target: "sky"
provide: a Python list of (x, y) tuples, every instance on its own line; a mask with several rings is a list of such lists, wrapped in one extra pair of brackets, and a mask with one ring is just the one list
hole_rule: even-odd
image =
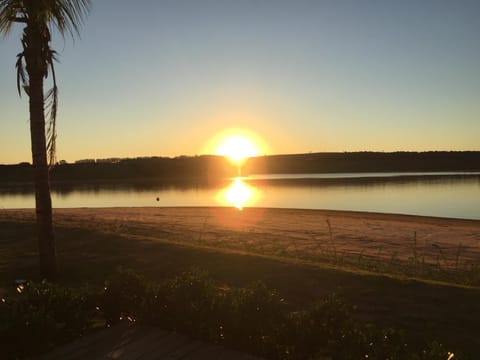
[[(56, 66), (59, 91), (57, 158), (71, 162), (87, 158), (198, 155), (214, 152), (211, 140), (228, 129), (235, 128), (247, 130), (263, 143), (261, 151), (266, 154), (301, 153), (323, 151), (383, 151), (480, 150), (480, 2), (476, 0), (290, 0), (92, 0), (93, 7), (81, 30), (81, 38), (74, 40), (54, 35), (53, 47), (59, 52), (59, 62)], [(31, 160), (27, 97), (16, 92), (15, 55), (20, 52), (21, 26), (6, 38), (0, 38), (0, 163), (9, 164)]]

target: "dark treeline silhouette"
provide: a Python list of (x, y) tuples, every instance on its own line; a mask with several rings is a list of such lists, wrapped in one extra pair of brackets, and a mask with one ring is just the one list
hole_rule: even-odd
[[(221, 156), (196, 156), (192, 157), (183, 156), (175, 158), (159, 157), (128, 159), (96, 160), (81, 160), (73, 164), (61, 162), (51, 170), (51, 182), (70, 182), (120, 181), (140, 179), (161, 179), (175, 181), (207, 181), (236, 175), (238, 168)], [(31, 181), (33, 174), (32, 166), (28, 162), (15, 165), (0, 165), (0, 178), (3, 183), (23, 183)]]
[[(350, 172), (431, 172), (454, 171), (480, 171), (480, 152), (396, 152), (390, 153), (368, 152), (336, 153), (319, 153), (263, 156), (247, 159), (242, 166), (242, 175), (257, 174), (337, 173)], [(138, 179), (162, 179), (166, 181), (214, 181), (237, 175), (237, 166), (221, 156), (206, 156), (184, 156), (172, 158), (160, 157), (125, 159), (82, 160), (72, 164), (62, 162), (53, 168), (51, 172), (51, 178), (53, 182), (131, 181)], [(33, 177), (33, 168), (28, 162), (15, 165), (0, 165), (0, 182), (13, 184), (30, 183)]]
[(244, 173), (261, 174), (287, 174), (310, 173), (340, 173), (363, 172), (431, 172), (454, 171), (480, 171), (480, 151), (456, 152), (442, 152), (367, 152), (323, 153), (280, 155), (267, 156), (248, 159), (243, 168)]

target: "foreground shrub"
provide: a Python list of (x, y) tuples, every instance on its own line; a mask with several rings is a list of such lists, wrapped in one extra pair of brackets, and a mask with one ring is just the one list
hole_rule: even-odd
[(235, 289), (229, 292), (225, 296), (226, 302), (224, 320), (222, 327), (223, 340), (228, 344), (247, 351), (271, 357), (278, 353), (280, 346), (279, 342), (280, 336), (287, 322), (287, 313), (284, 302), (276, 292), (269, 289), (262, 282), (257, 282), (246, 288)]
[(93, 292), (86, 288), (76, 291), (46, 282), (41, 283), (28, 283), (17, 287), (18, 294), (14, 297), (5, 299), (0, 303), (0, 346), (3, 354), (12, 354), (12, 357), (20, 357), (43, 352), (51, 348), (56, 344), (63, 343), (83, 335), (91, 326), (95, 318), (95, 310)]
[(111, 325), (125, 318), (130, 319), (136, 318), (140, 308), (142, 307), (147, 291), (147, 284), (143, 277), (131, 270), (119, 268), (115, 274), (106, 281), (103, 289), (98, 296), (98, 303), (108, 325)]
[(82, 335), (92, 328), (94, 321), (109, 325), (124, 319), (141, 321), (212, 342), (222, 344), (271, 359), (309, 359), (352, 360), (363, 359), (400, 360), (463, 360), (458, 353), (454, 357), (438, 342), (426, 344), (423, 350), (416, 353), (408, 348), (401, 333), (391, 329), (381, 329), (355, 321), (351, 313), (351, 307), (340, 298), (333, 294), (306, 310), (292, 313), (278, 294), (259, 282), (245, 288), (227, 289), (217, 287), (207, 273), (198, 270), (194, 270), (158, 284), (148, 283), (139, 275), (129, 270), (120, 270), (105, 283), (105, 287), (94, 292), (85, 288), (76, 291), (45, 282), (39, 284), (31, 283), (18, 289), (18, 295), (0, 302), (0, 345), (2, 349), (2, 358), (21, 358), (39, 354), (57, 345)]
[(454, 360), (460, 360), (465, 359), (462, 354), (457, 352), (453, 353), (447, 350), (444, 345), (436, 341), (432, 341), (418, 354), (413, 355), (411, 358), (413, 360), (435, 360), (439, 359)]
[(198, 270), (192, 270), (165, 282), (159, 286), (155, 287), (145, 305), (144, 310), (144, 319), (150, 322), (154, 320), (159, 324), (169, 329), (186, 332), (197, 337), (206, 338), (210, 339), (215, 338), (217, 332), (223, 299), (221, 295), (206, 272)]
[(296, 358), (319, 358), (328, 356), (334, 354), (338, 357), (344, 359), (360, 359), (365, 353), (365, 347), (366, 339), (359, 326), (352, 318), (350, 314), (349, 307), (340, 299), (336, 295), (331, 295), (308, 310), (291, 315), (291, 324), (289, 328), (289, 333), (285, 335), (287, 341), (290, 341), (289, 352)]

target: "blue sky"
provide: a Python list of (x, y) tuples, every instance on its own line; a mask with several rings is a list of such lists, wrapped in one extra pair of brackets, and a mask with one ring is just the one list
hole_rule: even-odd
[[(231, 0), (103, 0), (93, 2), (93, 9), (82, 30), (81, 37), (74, 42), (57, 36), (53, 46), (60, 54), (60, 63), (56, 66), (60, 90), (60, 103), (58, 125), (58, 158), (70, 161), (86, 158), (193, 155), (212, 152), (207, 144), (217, 134), (229, 128), (243, 128), (257, 134), (268, 146), (265, 153), (294, 153), (315, 151), (480, 150), (480, 1), (410, 0), (399, 1), (381, 0), (299, 0), (293, 1)], [(31, 161), (27, 99), (16, 94), (15, 56), (20, 50), (20, 27), (7, 38), (0, 40), (0, 163)]]

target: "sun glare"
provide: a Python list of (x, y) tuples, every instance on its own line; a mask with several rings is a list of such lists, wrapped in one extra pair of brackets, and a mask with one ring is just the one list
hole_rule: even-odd
[(240, 210), (247, 206), (250, 206), (256, 202), (257, 202), (260, 195), (259, 191), (255, 188), (247, 184), (240, 178), (235, 178), (228, 187), (221, 190), (217, 195), (217, 199), (221, 204), (229, 206), (233, 206)]
[(259, 151), (252, 141), (247, 137), (243, 135), (230, 135), (222, 140), (218, 146), (216, 153), (218, 155), (224, 156), (235, 162), (240, 162), (246, 158), (255, 156), (259, 155)]
[(236, 179), (232, 185), (226, 190), (225, 194), (225, 198), (230, 204), (234, 205), (237, 209), (241, 210), (247, 203), (252, 197), (252, 189), (244, 184), (240, 179)]

